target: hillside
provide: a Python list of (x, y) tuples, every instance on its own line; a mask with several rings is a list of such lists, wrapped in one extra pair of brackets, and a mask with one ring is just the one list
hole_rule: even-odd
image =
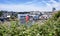
[[(32, 27), (28, 27), (25, 25), (20, 25), (17, 23), (13, 22), (12, 21), (10, 26), (9, 26), (6, 24), (0, 24), (0, 36), (60, 36), (60, 11), (56, 12), (58, 13), (54, 13), (54, 16), (53, 14), (52, 18), (49, 19), (41, 25), (40, 24), (42, 23), (37, 24), (37, 23), (31, 26)], [(18, 22), (18, 21), (17, 20), (17, 22)]]

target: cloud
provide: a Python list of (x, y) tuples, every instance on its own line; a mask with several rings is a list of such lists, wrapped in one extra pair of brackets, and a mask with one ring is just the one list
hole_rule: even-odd
[(0, 10), (4, 10), (13, 11), (52, 11), (53, 6), (54, 7), (58, 10), (60, 10), (60, 2), (56, 2), (55, 0), (46, 1), (42, 0), (44, 1), (34, 0), (33, 1), (24, 3), (25, 4), (0, 4)]
[[(47, 7), (52, 7), (52, 8), (55, 7), (57, 10), (60, 10), (59, 8), (60, 8), (60, 2), (57, 2), (58, 1), (50, 0), (49, 2), (51, 2), (51, 3), (46, 3), (47, 4)], [(58, 8), (59, 7), (59, 8)]]
[(32, 5), (2, 5), (1, 4), (0, 9), (4, 10), (15, 11), (31, 11), (40, 10), (38, 9), (42, 10), (40, 8)]

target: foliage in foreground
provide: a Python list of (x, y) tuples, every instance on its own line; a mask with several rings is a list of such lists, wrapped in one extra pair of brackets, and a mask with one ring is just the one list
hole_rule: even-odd
[(43, 24), (42, 25), (38, 24), (33, 25), (29, 28), (25, 25), (18, 25), (17, 23), (13, 22), (11, 22), (11, 25), (1, 24), (0, 27), (0, 36), (60, 36), (60, 11), (54, 15), (53, 16), (52, 18), (48, 20)]

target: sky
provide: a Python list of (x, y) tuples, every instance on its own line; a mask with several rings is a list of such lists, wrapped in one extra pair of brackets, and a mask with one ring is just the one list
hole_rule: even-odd
[(55, 10), (60, 10), (60, 0), (0, 0), (0, 10), (13, 11), (52, 11), (52, 8), (55, 7), (57, 9)]

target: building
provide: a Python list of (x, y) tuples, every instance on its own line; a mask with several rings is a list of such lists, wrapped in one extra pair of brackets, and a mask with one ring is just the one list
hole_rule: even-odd
[(39, 19), (43, 19), (41, 20), (45, 19), (48, 19), (52, 17), (53, 12), (45, 12), (41, 13), (44, 14), (40, 16)]
[(3, 17), (4, 20), (9, 20), (9, 18), (16, 15), (17, 13), (18, 12), (8, 11), (2, 11), (2, 16), (0, 17), (0, 21)]
[(19, 19), (21, 24), (25, 24), (26, 22), (25, 17), (31, 13), (29, 12), (19, 12), (18, 15), (18, 21)]

